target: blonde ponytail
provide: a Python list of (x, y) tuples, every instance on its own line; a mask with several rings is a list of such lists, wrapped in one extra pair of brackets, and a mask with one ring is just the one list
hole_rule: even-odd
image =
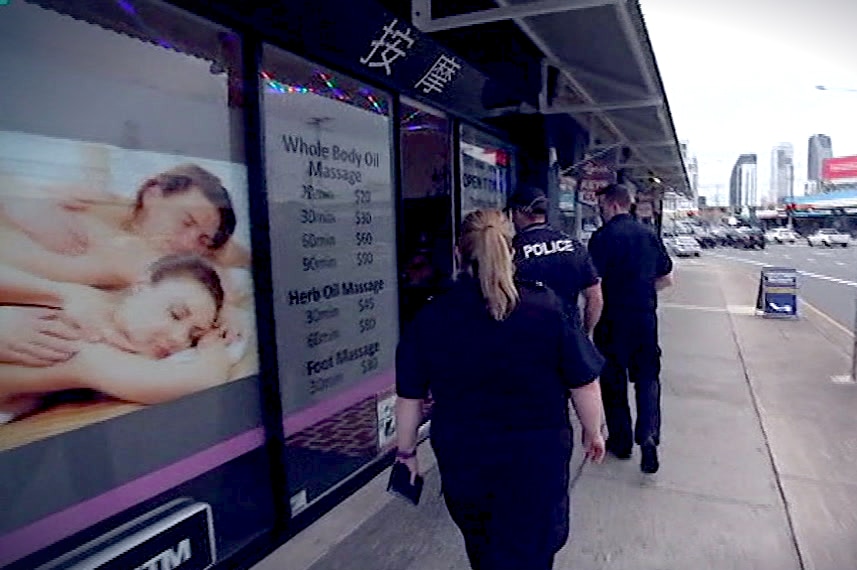
[(511, 247), (512, 227), (508, 219), (499, 210), (478, 210), (467, 215), (462, 225), (462, 232), (459, 248), (464, 268), (472, 273), (478, 280), (489, 311), (493, 318), (499, 321), (506, 319), (516, 307), (519, 300), (519, 294), (514, 282), (514, 265)]

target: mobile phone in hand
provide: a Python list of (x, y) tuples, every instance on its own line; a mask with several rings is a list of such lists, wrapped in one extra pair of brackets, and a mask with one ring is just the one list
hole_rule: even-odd
[(415, 505), (418, 505), (424, 484), (423, 476), (417, 475), (414, 484), (411, 483), (411, 475), (410, 471), (406, 465), (397, 461), (392, 468), (387, 490), (392, 493), (400, 496), (404, 498)]

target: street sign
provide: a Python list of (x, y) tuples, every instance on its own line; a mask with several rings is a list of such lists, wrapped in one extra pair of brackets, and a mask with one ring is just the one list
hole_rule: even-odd
[(756, 305), (756, 309), (766, 317), (789, 318), (794, 318), (798, 316), (797, 303), (797, 271), (793, 268), (771, 267), (765, 267), (761, 270)]
[(584, 160), (575, 167), (576, 175), (579, 181), (578, 186), (578, 202), (593, 206), (597, 204), (597, 192), (612, 183), (616, 183), (616, 173), (619, 155), (617, 147), (604, 150), (588, 153)]
[(593, 160), (583, 165), (582, 170), (583, 176), (579, 186), (579, 199), (583, 204), (594, 205), (597, 203), (597, 192), (607, 186), (613, 181), (615, 173), (613, 168), (609, 164), (597, 160)]

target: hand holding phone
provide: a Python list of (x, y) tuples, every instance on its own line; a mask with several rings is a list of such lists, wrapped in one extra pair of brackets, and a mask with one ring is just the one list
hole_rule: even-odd
[(408, 466), (404, 463), (397, 461), (392, 468), (387, 490), (392, 493), (400, 496), (418, 506), (424, 483), (423, 477), (417, 474), (413, 476)]

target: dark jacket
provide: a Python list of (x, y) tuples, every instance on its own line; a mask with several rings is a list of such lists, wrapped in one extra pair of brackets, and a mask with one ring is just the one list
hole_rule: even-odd
[(520, 283), (520, 304), (505, 321), (495, 321), (488, 312), (477, 280), (468, 275), (458, 280), (448, 293), (439, 297), (426, 306), (403, 334), (397, 352), (397, 394), (402, 397), (416, 399), (426, 398), (430, 391), (434, 402), (432, 417), (432, 435), (446, 434), (464, 437), (569, 427), (567, 401), (569, 389), (580, 387), (595, 380), (603, 367), (603, 359), (578, 327), (571, 326), (556, 295), (549, 288), (533, 283)]
[(593, 234), (589, 242), (590, 253), (601, 278), (604, 306), (600, 323), (621, 322), (638, 317), (654, 320), (657, 304), (656, 279), (671, 273), (673, 265), (662, 241), (652, 229), (636, 221), (628, 214), (622, 214), (614, 217)]

